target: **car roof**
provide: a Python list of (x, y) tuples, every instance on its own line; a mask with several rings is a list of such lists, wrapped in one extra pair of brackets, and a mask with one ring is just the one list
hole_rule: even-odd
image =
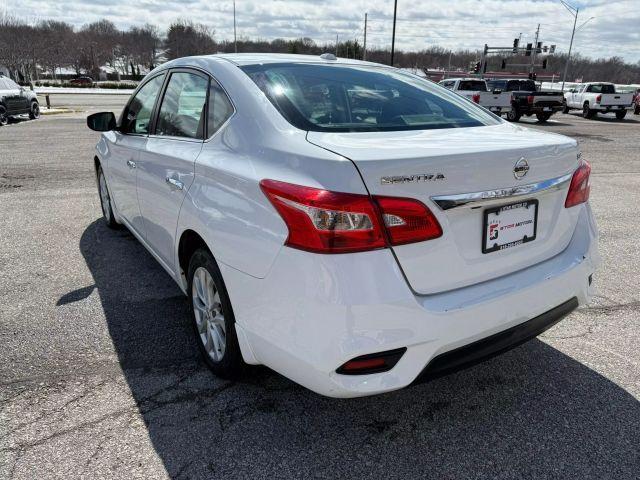
[(485, 81), (485, 79), (483, 79), (472, 77), (460, 77), (456, 78), (449, 78), (442, 80), (445, 81)]
[(227, 60), (239, 66), (256, 64), (277, 63), (314, 63), (364, 65), (377, 66), (387, 66), (377, 63), (351, 59), (339, 58), (333, 59), (325, 59), (318, 55), (281, 54), (269, 53), (234, 53), (232, 54), (219, 54), (204, 56)]

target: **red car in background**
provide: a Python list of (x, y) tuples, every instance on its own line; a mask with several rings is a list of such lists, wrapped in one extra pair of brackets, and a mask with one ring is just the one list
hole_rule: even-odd
[(75, 79), (69, 81), (70, 86), (71, 85), (80, 86), (93, 86), (94, 82), (92, 78), (87, 76), (82, 76)]

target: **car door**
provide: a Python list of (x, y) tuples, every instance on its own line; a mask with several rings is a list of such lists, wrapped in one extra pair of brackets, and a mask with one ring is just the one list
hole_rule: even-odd
[(582, 108), (583, 102), (584, 92), (586, 91), (587, 87), (586, 85), (579, 85), (576, 89), (575, 93), (572, 94), (573, 98), (573, 104), (572, 106), (576, 108)]
[(146, 147), (154, 110), (165, 79), (165, 73), (161, 73), (146, 81), (130, 99), (121, 116), (119, 129), (114, 134), (114, 140), (111, 146), (111, 154), (108, 165), (108, 184), (119, 215), (131, 229), (135, 230), (139, 235), (144, 237), (144, 224), (141, 216), (138, 202), (136, 181), (137, 173), (137, 166), (141, 151)]
[(137, 182), (138, 198), (142, 216), (144, 220), (147, 243), (170, 271), (174, 271), (174, 244), (178, 215), (185, 195), (194, 178), (194, 168), (195, 162), (202, 149), (206, 128), (206, 111), (209, 77), (202, 72), (188, 69), (174, 69), (169, 74), (157, 112), (152, 133), (140, 154)]
[(28, 105), (25, 107), (21, 89), (19, 85), (9, 78), (3, 78), (4, 88), (5, 104), (8, 115), (20, 115), (28, 112)]

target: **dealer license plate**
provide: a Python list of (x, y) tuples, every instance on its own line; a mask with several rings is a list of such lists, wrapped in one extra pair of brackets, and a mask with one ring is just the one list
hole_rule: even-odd
[(482, 251), (484, 254), (513, 247), (535, 240), (537, 228), (537, 220), (538, 200), (528, 200), (520, 202), (484, 210), (484, 222)]

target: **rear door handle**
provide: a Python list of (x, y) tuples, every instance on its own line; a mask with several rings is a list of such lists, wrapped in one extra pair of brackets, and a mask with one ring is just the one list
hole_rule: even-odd
[(127, 164), (130, 169), (135, 169), (136, 167), (136, 163), (133, 161), (128, 159)]
[(179, 180), (176, 179), (171, 177), (166, 177), (166, 181), (170, 186), (174, 187), (179, 190), (183, 190), (184, 186), (184, 183)]

